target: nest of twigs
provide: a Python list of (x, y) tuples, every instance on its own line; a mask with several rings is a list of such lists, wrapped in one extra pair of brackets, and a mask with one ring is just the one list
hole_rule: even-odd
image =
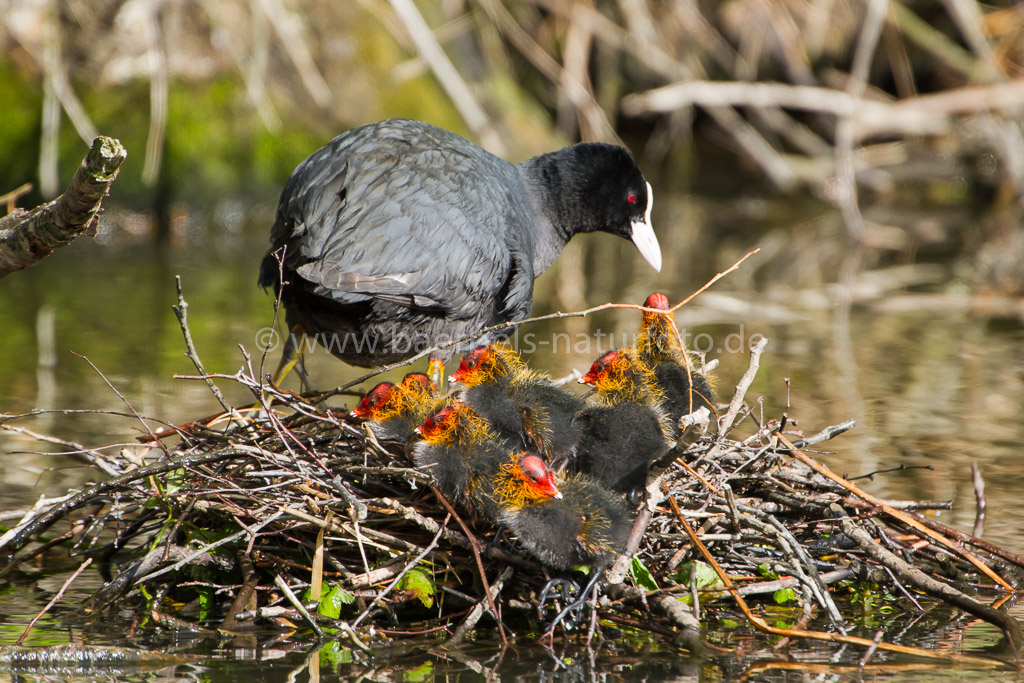
[[(0, 539), (8, 573), (59, 545), (101, 567), (109, 580), (82, 609), (95, 623), (128, 622), (135, 626), (235, 633), (274, 626), (320, 636), (340, 634), (361, 650), (391, 639), (434, 634), (451, 645), (475, 629), (511, 636), (600, 638), (609, 628), (647, 632), (693, 650), (703, 648), (698, 619), (719, 607), (735, 615), (737, 606), (754, 629), (788, 636), (843, 642), (923, 656), (957, 657), (852, 635), (848, 603), (835, 597), (835, 585), (858, 586), (910, 605), (936, 599), (999, 626), (1014, 649), (1021, 642), (1018, 624), (988, 602), (1009, 594), (1024, 570), (1024, 559), (918, 514), (941, 503), (878, 500), (820, 464), (804, 451), (847, 430), (852, 422), (791, 442), (783, 420), (766, 423), (741, 441), (730, 437), (763, 344), (753, 349), (751, 368), (708, 434), (697, 420), (663, 465), (654, 469), (625, 551), (608, 571), (583, 618), (546, 630), (562, 599), (541, 604), (540, 589), (555, 575), (519, 550), (514, 538), (494, 538), (498, 530), (455, 509), (432, 487), (430, 475), (413, 468), (402, 444), (380, 444), (346, 411), (330, 408), (334, 393), (303, 397), (266, 386), (252, 371), (231, 376), (261, 397), (258, 408), (226, 413), (147, 437), (146, 457), (126, 452), (103, 463), (111, 478), (35, 508)], [(781, 602), (803, 607), (793, 627), (772, 626), (762, 617), (762, 607)]]

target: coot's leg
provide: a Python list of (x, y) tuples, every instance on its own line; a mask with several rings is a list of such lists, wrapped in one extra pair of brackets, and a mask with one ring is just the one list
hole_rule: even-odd
[(305, 366), (305, 355), (300, 353), (295, 364), (295, 373), (299, 376), (303, 393), (307, 393), (316, 392), (317, 390), (315, 386), (312, 382)]
[(297, 323), (291, 329), (282, 352), (281, 359), (277, 368), (271, 379), (272, 384), (279, 388), (281, 383), (290, 371), (301, 361), (303, 349), (306, 342), (305, 328)]
[(444, 374), (444, 362), (436, 358), (430, 358), (428, 365), (428, 369), (427, 376), (433, 381), (439, 392), (443, 395), (446, 387), (442, 383), (448, 381)]
[(576, 600), (568, 604), (553, 618), (544, 634), (541, 638), (553, 636), (554, 630), (566, 617), (570, 617), (566, 625), (567, 630), (571, 630), (579, 624), (585, 607), (591, 594), (594, 593), (599, 580), (603, 577), (604, 571), (596, 571)]
[(554, 592), (560, 597), (564, 604), (572, 604), (575, 598), (580, 593), (580, 587), (576, 582), (567, 577), (556, 577), (547, 582), (541, 591), (538, 602), (538, 616), (544, 617), (544, 606), (548, 599), (550, 594)]

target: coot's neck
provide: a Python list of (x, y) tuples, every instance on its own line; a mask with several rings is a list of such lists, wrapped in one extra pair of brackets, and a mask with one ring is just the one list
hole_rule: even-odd
[(581, 180), (578, 175), (568, 171), (577, 152), (577, 146), (573, 146), (535, 157), (519, 164), (518, 168), (527, 190), (527, 195), (534, 217), (534, 232), (535, 238), (533, 263), (535, 275), (540, 275), (556, 260), (573, 235), (594, 230), (598, 226), (586, 224), (587, 215)]

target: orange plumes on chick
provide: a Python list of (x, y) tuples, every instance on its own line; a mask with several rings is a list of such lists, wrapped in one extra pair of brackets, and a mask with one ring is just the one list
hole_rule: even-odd
[(518, 355), (512, 348), (505, 345), (492, 344), (478, 347), (462, 358), (459, 367), (449, 378), (450, 382), (462, 384), (465, 388), (472, 388), (485, 382), (500, 381), (512, 381), (518, 379), (524, 374), (529, 375), (533, 374), (526, 366)]
[(360, 402), (351, 412), (353, 416), (364, 419), (384, 419), (390, 414), (397, 411), (400, 399), (396, 384), (389, 382), (382, 382), (375, 386), (371, 391), (367, 392)]
[(643, 307), (661, 310), (665, 313), (656, 313), (648, 311), (642, 311), (641, 329), (635, 345), (637, 355), (648, 364), (664, 360), (670, 360), (680, 364), (685, 363), (685, 353), (675, 326), (673, 313), (669, 312), (670, 305), (667, 297), (658, 291), (646, 298)]
[(405, 441), (412, 437), (414, 427), (422, 422), (436, 406), (438, 401), (436, 385), (421, 373), (408, 373), (399, 385), (388, 382), (380, 383), (364, 396), (360, 402), (351, 412), (353, 416), (370, 420), (372, 429), (378, 438)]
[(417, 429), (424, 441), (416, 446), (412, 457), (417, 467), (432, 474), (440, 492), (454, 500), (467, 503), (478, 516), (497, 523), (507, 499), (526, 500), (560, 495), (548, 466), (536, 455), (525, 455), (510, 447), (510, 443), (491, 429), (487, 423), (459, 400), (450, 405), (440, 408)]
[(438, 389), (435, 383), (424, 373), (413, 372), (405, 375), (400, 385), (410, 393), (425, 396), (437, 397), (438, 393)]
[[(676, 328), (667, 297), (657, 292), (650, 295), (644, 303), (645, 307), (661, 310), (665, 313), (642, 312), (641, 329), (636, 342), (636, 352), (640, 359), (654, 371), (656, 383), (663, 393), (662, 406), (675, 426), (681, 416), (689, 414), (702, 407), (707, 407), (713, 417), (717, 414), (713, 404), (713, 393), (709, 378), (696, 370)], [(673, 433), (678, 437), (678, 428), (674, 428)]]
[(557, 486), (554, 474), (540, 457), (523, 453), (516, 453), (511, 455), (507, 461), (501, 465), (494, 482), (494, 495), (496, 504), (504, 510), (521, 508), (525, 503), (550, 498), (561, 499), (562, 495)]
[(416, 431), (429, 444), (439, 444), (455, 446), (471, 446), (486, 441), (492, 434), (485, 421), (474, 413), (462, 402), (456, 400), (449, 404), (435, 410)]
[(624, 349), (606, 353), (595, 361), (588, 372), (578, 379), (579, 383), (592, 385), (595, 389), (598, 401), (606, 405), (612, 405), (625, 401), (634, 401), (640, 403), (656, 405), (662, 397), (653, 372), (649, 366), (630, 350)]

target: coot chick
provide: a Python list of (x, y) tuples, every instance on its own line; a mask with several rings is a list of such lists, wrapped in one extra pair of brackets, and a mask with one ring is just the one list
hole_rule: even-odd
[(579, 438), (579, 429), (573, 419), (585, 406), (582, 399), (554, 385), (546, 375), (530, 370), (513, 349), (505, 344), (491, 344), (476, 348), (464, 357), (449, 380), (464, 385), (461, 397), (471, 409), (489, 422), (494, 429), (507, 438), (522, 441), (523, 447), (536, 449), (543, 454), (554, 464), (559, 464), (573, 457)]
[[(483, 419), (472, 411), (460, 400), (436, 410), (417, 430), (424, 440), (414, 447), (413, 459), (417, 467), (431, 473), (434, 477), (439, 491), (448, 498), (467, 505), (476, 514), (491, 522), (497, 522), (500, 516), (499, 499), (495, 492), (500, 480), (512, 473), (518, 475), (517, 482), (522, 484), (531, 480), (531, 475), (541, 474), (537, 469), (523, 471), (519, 466), (521, 448), (499, 436)], [(542, 487), (546, 482), (542, 476), (533, 482)], [(547, 495), (555, 495), (559, 492), (550, 479), (552, 490)]]
[[(369, 366), (403, 360), (426, 348), (470, 334), (488, 325), (527, 318), (532, 308), (533, 280), (551, 265), (574, 234), (601, 231), (630, 239), (656, 271), (662, 266), (660, 248), (650, 223), (653, 193), (627, 149), (602, 143), (582, 143), (513, 165), (450, 132), (422, 122), (394, 118), (358, 127), (339, 136), (298, 165), (282, 193), (271, 233), (271, 246), (260, 267), (259, 284), (280, 291), (289, 328), (298, 327), (337, 357), (352, 365)], [(281, 364), (287, 365), (295, 351), (292, 334)], [(433, 355), (447, 361), (456, 349), (448, 348)]]
[[(413, 451), (413, 460), (416, 466), (432, 475), (439, 491), (446, 497), (453, 501), (464, 503), (469, 501), (470, 484), (472, 477), (472, 456), (479, 445), (493, 434), (484, 421), (467, 409), (465, 405), (457, 401), (434, 411), (416, 431), (423, 439), (415, 445)], [(501, 454), (483, 453), (481, 457), (492, 457), (494, 461), (493, 468), (495, 472), (500, 464)]]
[(653, 371), (628, 349), (607, 353), (597, 360), (579, 382), (593, 385), (599, 405), (582, 411), (577, 417), (581, 435), (576, 457), (577, 471), (591, 476), (614, 492), (628, 494), (645, 485), (649, 466), (668, 452), (670, 426), (660, 406), (662, 395), (655, 382)]
[(654, 371), (655, 381), (663, 395), (662, 406), (672, 426), (672, 436), (677, 439), (681, 432), (678, 426), (679, 418), (703, 407), (707, 408), (712, 416), (716, 415), (711, 387), (706, 376), (696, 371), (678, 334), (667, 297), (661, 293), (653, 293), (644, 302), (644, 307), (667, 311), (663, 313), (642, 312), (641, 331), (637, 338), (636, 347), (637, 356)]
[(550, 568), (562, 569), (591, 564), (600, 568), (608, 564), (622, 548), (632, 526), (631, 514), (622, 497), (613, 494), (588, 476), (570, 475), (556, 481), (562, 497), (538, 496), (531, 499), (506, 500), (503, 505), (502, 524), (516, 535), (525, 549)]
[(407, 442), (414, 434), (415, 428), (424, 422), (440, 401), (436, 385), (423, 373), (408, 373), (398, 385), (388, 382), (382, 382), (369, 391), (351, 412), (353, 416), (369, 420), (370, 427), (377, 439)]
[(550, 622), (546, 631), (549, 635), (568, 616), (570, 627), (578, 623), (588, 598), (607, 568), (622, 549), (632, 527), (632, 516), (623, 498), (613, 494), (595, 480), (582, 475), (570, 475), (557, 481), (561, 498), (538, 496), (528, 500), (510, 502), (503, 507), (502, 524), (517, 536), (522, 546), (544, 564), (557, 570), (567, 570), (580, 565), (591, 565), (591, 578), (583, 589), (566, 575), (552, 579), (542, 590), (539, 602), (542, 610), (549, 594), (558, 586), (562, 587), (561, 592), (565, 605)]

